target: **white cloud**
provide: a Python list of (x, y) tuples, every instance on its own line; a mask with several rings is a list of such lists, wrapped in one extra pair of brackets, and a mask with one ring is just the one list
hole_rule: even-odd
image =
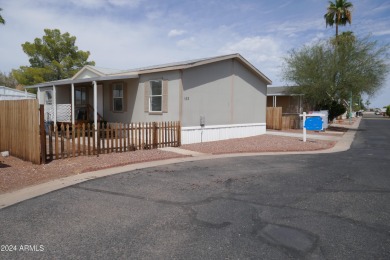
[(318, 43), (319, 41), (326, 38), (324, 33), (320, 32), (318, 33), (307, 43), (306, 44), (306, 45), (310, 45)]
[(71, 3), (79, 7), (87, 8), (91, 9), (100, 8), (105, 4), (105, 0), (71, 0)]
[(108, 2), (112, 5), (122, 7), (128, 7), (135, 8), (139, 6), (142, 1), (143, 0), (108, 0)]
[(186, 38), (178, 41), (176, 44), (177, 46), (182, 48), (197, 49), (199, 46), (196, 41), (195, 38), (196, 37), (189, 37), (191, 38)]
[(168, 36), (170, 37), (174, 37), (182, 35), (186, 33), (186, 31), (185, 30), (171, 29), (173, 30), (169, 31)]
[[(275, 85), (281, 84), (278, 74), (282, 61), (288, 50), (334, 35), (334, 28), (326, 28), (323, 16), (326, 5), (318, 6), (318, 0), (274, 2), (266, 6), (257, 1), (252, 1), (248, 4), (226, 3), (222, 0), (215, 0), (198, 6), (192, 1), (181, 1), (170, 5), (168, 1), (152, 0), (71, 0), (63, 1), (41, 0), (19, 0), (15, 1), (2, 1), (2, 15), (6, 20), (6, 25), (0, 27), (0, 31), (2, 42), (0, 50), (0, 71), (8, 73), (11, 69), (28, 64), (28, 59), (20, 45), (27, 41), (31, 42), (37, 37), (42, 37), (44, 28), (57, 28), (77, 37), (76, 45), (82, 50), (91, 52), (90, 59), (95, 61), (97, 66), (121, 69), (126, 69), (158, 64), (213, 56), (230, 53), (239, 53), (271, 79)], [(343, 27), (343, 30), (352, 30), (358, 35), (372, 33), (374, 39), (389, 43), (390, 28), (388, 16), (384, 14), (389, 10), (385, 0), (377, 0), (375, 13), (368, 12), (372, 6), (370, 0), (362, 0), (356, 3), (352, 26)]]
[(96, 9), (100, 8), (107, 7), (107, 5), (110, 5), (114, 7), (123, 7), (134, 8), (138, 7), (141, 1), (142, 0), (71, 0), (71, 3), (77, 6), (88, 9)]
[(377, 31), (373, 32), (373, 35), (380, 36), (386, 35), (390, 35), (390, 30), (384, 30), (380, 31)]
[(253, 37), (247, 37), (239, 41), (227, 44), (220, 49), (219, 52), (224, 54), (233, 53), (239, 53), (242, 55), (275, 83), (279, 86), (281, 84), (279, 80), (280, 68), (282, 61), (282, 56), (284, 55), (284, 51), (281, 46), (281, 42), (276, 39), (269, 36), (264, 37), (257, 36)]
[(263, 37), (258, 36), (254, 37), (248, 37), (234, 43), (230, 43), (221, 48), (219, 52), (226, 53), (238, 53), (247, 54), (251, 56), (254, 61), (260, 62), (275, 61), (275, 59), (279, 59), (281, 52), (278, 42), (274, 38), (268, 37)]

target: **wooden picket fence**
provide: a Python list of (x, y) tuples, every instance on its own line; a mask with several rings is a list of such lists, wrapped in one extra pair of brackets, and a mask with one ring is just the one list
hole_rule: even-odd
[(40, 147), (39, 124), (39, 108), (38, 101), (34, 99), (30, 100), (14, 100), (0, 101), (0, 151), (9, 151), (10, 155), (17, 157), (24, 160), (33, 162), (35, 164), (40, 164)]
[(176, 147), (181, 145), (181, 127), (180, 122), (165, 122), (133, 123), (128, 124), (118, 123), (98, 123), (97, 129), (91, 124), (72, 125), (68, 124), (62, 124), (59, 126), (52, 126), (47, 127), (46, 147), (45, 158), (50, 160), (67, 158), (88, 155), (94, 155), (123, 152), (147, 149), (152, 149), (171, 146)]

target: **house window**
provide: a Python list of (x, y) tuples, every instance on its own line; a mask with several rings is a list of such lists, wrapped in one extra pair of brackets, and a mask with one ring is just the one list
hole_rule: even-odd
[(118, 112), (122, 112), (123, 110), (123, 96), (124, 98), (123, 91), (123, 84), (121, 83), (117, 83), (112, 86), (113, 95), (112, 93), (113, 101), (113, 111)]
[(45, 91), (45, 105), (52, 105), (52, 90), (47, 90), (49, 91)]
[(150, 89), (149, 94), (150, 92), (149, 101), (149, 111), (152, 112), (161, 112), (162, 110), (162, 81), (160, 80), (153, 80), (155, 81), (150, 81)]

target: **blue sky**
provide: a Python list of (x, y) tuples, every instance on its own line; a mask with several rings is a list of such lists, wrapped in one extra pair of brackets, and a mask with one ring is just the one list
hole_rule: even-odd
[[(334, 35), (335, 28), (326, 28), (323, 16), (329, 2), (325, 0), (252, 0), (76, 0), (64, 0), (60, 1), (44, 0), (0, 0), (1, 13), (6, 22), (6, 26), (0, 26), (1, 45), (0, 50), (0, 71), (6, 73), (22, 65), (29, 65), (27, 56), (21, 48), (21, 44), (27, 41), (31, 42), (37, 37), (42, 38), (44, 28), (59, 29), (77, 37), (76, 45), (82, 50), (89, 50), (91, 54), (90, 59), (96, 61), (96, 66), (119, 69), (128, 69), (171, 62), (215, 56), (231, 53), (240, 53), (273, 81), (274, 87), (286, 84), (281, 78), (280, 71), (283, 59), (290, 50)], [(352, 26), (341, 27), (340, 31), (351, 30), (358, 36), (370, 35), (381, 44), (390, 43), (390, 2), (386, 0), (354, 0)], [(370, 98), (371, 106), (380, 107), (390, 104), (390, 75), (382, 90), (374, 97)]]

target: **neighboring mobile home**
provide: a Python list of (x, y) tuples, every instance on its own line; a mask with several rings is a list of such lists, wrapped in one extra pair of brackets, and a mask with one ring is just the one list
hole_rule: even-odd
[(36, 95), (28, 92), (6, 87), (4, 86), (0, 86), (0, 100), (13, 100), (32, 99), (36, 99)]
[(268, 87), (267, 92), (267, 107), (282, 107), (283, 113), (286, 114), (301, 114), (303, 111), (304, 103), (303, 94), (292, 94), (289, 90), (295, 87)]
[(45, 105), (45, 111), (46, 119), (50, 121), (76, 123), (80, 121), (92, 121), (96, 125), (99, 120), (111, 122), (143, 122), (180, 121), (182, 126), (182, 144), (210, 141), (264, 134), (266, 130), (266, 100), (267, 86), (273, 82), (239, 54), (221, 56), (162, 65), (130, 70), (115, 70), (86, 66), (70, 79), (42, 83), (28, 88), (37, 88), (39, 103)]

